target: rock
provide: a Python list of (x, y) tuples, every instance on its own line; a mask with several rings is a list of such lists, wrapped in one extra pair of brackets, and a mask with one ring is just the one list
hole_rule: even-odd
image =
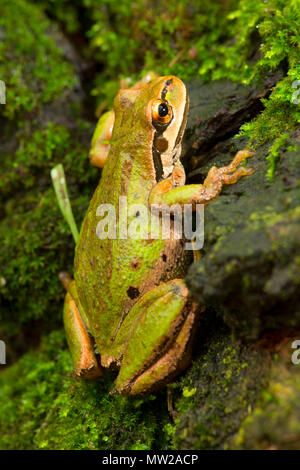
[[(226, 187), (220, 197), (205, 209), (205, 241), (203, 258), (191, 267), (187, 278), (187, 282), (195, 299), (201, 303), (216, 308), (226, 323), (240, 338), (253, 340), (270, 330), (300, 328), (300, 266), (298, 253), (300, 248), (300, 213), (299, 209), (300, 189), (298, 182), (300, 175), (300, 150), (295, 150), (299, 142), (299, 135), (295, 134), (281, 151), (277, 166), (275, 180), (272, 184), (266, 180), (266, 148), (260, 148), (251, 163), (256, 173), (242, 180), (235, 185)], [(213, 161), (219, 166), (229, 161), (228, 148), (232, 141), (218, 146)], [(209, 164), (200, 171), (206, 174)]]
[(282, 76), (282, 72), (277, 72), (266, 77), (264, 83), (250, 87), (224, 79), (209, 83), (203, 83), (200, 79), (195, 79), (188, 83), (187, 87), (190, 98), (190, 108), (186, 132), (183, 149), (183, 155), (187, 160), (196, 155), (202, 161), (201, 156), (215, 146), (218, 142), (223, 141), (236, 134), (242, 124), (256, 116), (263, 109), (261, 98), (268, 96), (270, 90)]
[[(300, 322), (299, 297), (300, 267), (297, 254), (300, 248), (299, 175), (300, 169), (299, 132), (295, 132), (281, 149), (277, 162), (274, 183), (266, 179), (268, 163), (266, 159), (267, 146), (260, 148), (249, 163), (255, 170), (255, 174), (241, 180), (235, 185), (224, 187), (221, 196), (205, 208), (205, 239), (201, 259), (190, 267), (186, 280), (194, 299), (206, 306), (197, 335), (195, 354), (192, 367), (173, 389), (178, 395), (174, 402), (179, 414), (174, 427), (176, 449), (216, 449), (295, 448), (299, 447), (298, 406), (300, 367), (291, 363), (292, 349), (292, 337), (300, 339)], [(196, 164), (200, 167), (189, 172), (189, 182), (202, 182), (213, 164), (220, 166), (226, 165), (237, 151), (246, 145), (246, 140), (225, 139), (214, 145), (207, 144), (197, 158)], [(211, 122), (212, 118), (208, 112), (205, 122)], [(213, 114), (220, 116), (220, 111), (214, 109)]]
[[(253, 411), (244, 421), (241, 425), (237, 434), (229, 441), (228, 446), (233, 449), (253, 449), (274, 450), (278, 449), (287, 450), (299, 450), (300, 444), (300, 365), (291, 363), (291, 354), (296, 351), (291, 348), (294, 338), (285, 338), (282, 342), (277, 345), (276, 350), (270, 372), (270, 381), (267, 389), (263, 389), (259, 400), (256, 407)], [(297, 356), (299, 359), (299, 345)], [(299, 335), (295, 338), (299, 341)]]
[(197, 353), (192, 366), (180, 383), (181, 396), (175, 402), (180, 415), (176, 423), (175, 440), (177, 449), (223, 449), (227, 447), (229, 438), (237, 432), (246, 417), (250, 415), (263, 388), (267, 386), (270, 362), (270, 355), (262, 349), (246, 345), (237, 340), (233, 340), (229, 330), (210, 313), (204, 313), (197, 338)]

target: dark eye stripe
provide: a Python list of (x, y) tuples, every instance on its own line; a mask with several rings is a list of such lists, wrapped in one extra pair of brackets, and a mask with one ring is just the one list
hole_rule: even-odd
[(176, 138), (176, 140), (173, 148), (175, 148), (178, 144), (184, 132), (186, 125), (188, 115), (189, 107), (189, 98), (187, 94), (186, 97), (185, 105), (182, 122)]
[(162, 100), (166, 100), (165, 99), (169, 85), (171, 85), (173, 81), (174, 80), (170, 79), (165, 82), (165, 85), (162, 92), (161, 97)]
[[(168, 126), (172, 121), (172, 119), (167, 125), (158, 127), (156, 125), (156, 131), (154, 135), (152, 150), (153, 163), (155, 169), (156, 181), (159, 182), (162, 178), (164, 169), (162, 164), (161, 155), (165, 150), (160, 149), (160, 142), (164, 140), (163, 134)], [(186, 95), (185, 107), (181, 124), (175, 141), (174, 148), (177, 146), (182, 136), (185, 129), (186, 124), (189, 105), (188, 95)], [(161, 94), (161, 100), (165, 101), (168, 88), (172, 83), (173, 81), (172, 79), (168, 79), (165, 83), (164, 87)]]
[(154, 135), (154, 137), (152, 149), (152, 155), (155, 172), (156, 180), (158, 182), (162, 179), (163, 173), (163, 167), (161, 157), (161, 155), (157, 147), (157, 141), (161, 136), (162, 134), (157, 131), (156, 131)]
[[(156, 180), (158, 182), (162, 179), (163, 173), (163, 167), (161, 158), (160, 153), (158, 149), (157, 141), (162, 138), (164, 130), (165, 130), (167, 126), (163, 126), (159, 129), (156, 129), (154, 136), (153, 144), (152, 149), (152, 154), (153, 162), (155, 170)], [(165, 82), (165, 84), (161, 94), (161, 100), (165, 100), (169, 85), (171, 85), (172, 81), (172, 79), (170, 79)]]

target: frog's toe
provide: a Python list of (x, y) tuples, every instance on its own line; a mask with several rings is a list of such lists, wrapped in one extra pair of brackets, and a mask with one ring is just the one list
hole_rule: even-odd
[(245, 176), (249, 176), (255, 172), (256, 171), (252, 168), (248, 167), (243, 167), (239, 168), (235, 171), (233, 173), (227, 174), (222, 175), (222, 184), (233, 184), (237, 182), (241, 177)]
[(225, 172), (227, 173), (233, 171), (234, 171), (241, 162), (246, 159), (249, 158), (253, 157), (255, 155), (255, 151), (251, 151), (251, 150), (245, 148), (245, 149), (238, 151), (230, 164), (226, 167), (223, 168), (228, 171)]

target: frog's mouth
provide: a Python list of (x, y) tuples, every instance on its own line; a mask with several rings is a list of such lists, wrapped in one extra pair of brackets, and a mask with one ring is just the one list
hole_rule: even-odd
[[(153, 140), (152, 155), (155, 172), (156, 181), (158, 182), (166, 178), (171, 175), (176, 161), (180, 158), (181, 150), (181, 142), (186, 126), (189, 107), (189, 99), (186, 92), (185, 99), (185, 104), (181, 122), (177, 134), (171, 135), (168, 139), (163, 135), (173, 121), (174, 117), (165, 125), (159, 125), (155, 124), (155, 132)], [(173, 78), (167, 80), (161, 93), (161, 99), (167, 102), (166, 97), (168, 89), (173, 82)]]

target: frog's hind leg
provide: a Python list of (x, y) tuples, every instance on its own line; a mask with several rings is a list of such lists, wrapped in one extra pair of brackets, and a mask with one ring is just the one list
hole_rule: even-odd
[(197, 323), (198, 317), (195, 311), (197, 306), (195, 304), (191, 311), (188, 315), (180, 331), (173, 344), (162, 357), (143, 373), (137, 377), (133, 384), (129, 388), (129, 394), (133, 395), (146, 392), (148, 393), (153, 391), (170, 382), (175, 377), (183, 371), (190, 365), (192, 356), (192, 346), (196, 331), (195, 327), (195, 323)]
[(188, 366), (191, 360), (192, 346), (200, 311), (199, 307), (188, 298), (188, 289), (182, 279), (174, 279), (155, 288), (143, 296), (133, 307), (126, 318), (120, 330), (116, 339), (123, 341), (126, 337), (121, 366), (116, 382), (116, 390), (124, 394), (131, 395), (151, 392), (165, 385)]
[(74, 374), (85, 379), (92, 379), (97, 377), (102, 374), (102, 369), (95, 354), (93, 341), (87, 329), (86, 323), (83, 319), (83, 314), (81, 305), (80, 312), (78, 306), (79, 300), (77, 294), (75, 282), (70, 277), (67, 273), (60, 273), (60, 278), (67, 291), (65, 298), (63, 313), (63, 318), (68, 345), (72, 356), (74, 370)]

